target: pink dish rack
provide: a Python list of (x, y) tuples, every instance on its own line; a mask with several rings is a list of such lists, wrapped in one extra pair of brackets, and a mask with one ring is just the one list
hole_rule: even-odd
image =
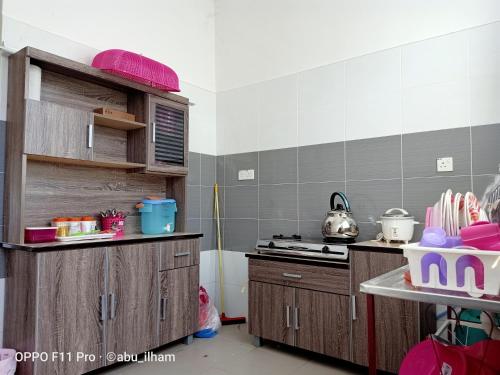
[(94, 58), (92, 62), (92, 66), (109, 73), (165, 91), (176, 92), (180, 91), (178, 77), (174, 70), (167, 66), (147, 57), (129, 51), (118, 49), (111, 49), (99, 53)]

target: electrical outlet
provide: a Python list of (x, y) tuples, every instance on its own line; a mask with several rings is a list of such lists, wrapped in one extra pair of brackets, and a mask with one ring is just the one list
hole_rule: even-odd
[(454, 170), (453, 167), (453, 158), (451, 157), (444, 157), (442, 158), (438, 158), (437, 161), (437, 172), (451, 172)]
[(254, 177), (255, 173), (254, 169), (249, 169), (251, 170), (239, 170), (238, 173), (238, 179), (239, 181), (246, 180), (254, 180), (255, 176)]

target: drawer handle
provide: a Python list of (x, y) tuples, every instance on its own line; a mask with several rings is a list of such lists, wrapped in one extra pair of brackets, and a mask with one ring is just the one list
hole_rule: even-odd
[(106, 297), (105, 295), (101, 295), (100, 298), (100, 321), (105, 321), (107, 316), (107, 306), (106, 301), (107, 303)]
[(161, 315), (160, 320), (163, 321), (166, 319), (167, 300), (167, 298), (163, 297), (162, 297), (161, 300)]
[(351, 298), (352, 308), (352, 319), (353, 321), (357, 319), (356, 302), (356, 296), (353, 295)]
[(297, 307), (295, 307), (294, 312), (294, 320), (295, 330), (299, 330), (300, 326), (299, 325), (299, 308)]
[(190, 251), (185, 252), (179, 253), (178, 253), (174, 255), (174, 257), (178, 257), (187, 256), (191, 254)]
[(115, 293), (112, 293), (108, 296), (110, 296), (110, 320), (114, 320), (116, 317), (116, 297)]
[(289, 328), (290, 328), (291, 324), (290, 326), (290, 311), (291, 307), (292, 306), (288, 305), (286, 307), (286, 327)]
[(156, 123), (154, 122), (152, 122), (152, 143), (156, 143)]
[(282, 276), (284, 277), (297, 279), (301, 279), (302, 277), (303, 276), (299, 274), (283, 273)]
[(94, 127), (93, 123), (91, 123), (88, 125), (87, 132), (88, 133), (87, 136), (88, 136), (87, 143), (87, 147), (89, 148), (93, 148), (94, 131)]

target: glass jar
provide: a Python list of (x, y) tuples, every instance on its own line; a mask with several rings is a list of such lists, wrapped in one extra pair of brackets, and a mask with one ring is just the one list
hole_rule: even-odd
[(69, 229), (70, 225), (69, 220), (68, 218), (60, 217), (59, 217), (52, 219), (51, 226), (56, 227), (57, 227), (56, 237), (65, 237), (69, 235)]

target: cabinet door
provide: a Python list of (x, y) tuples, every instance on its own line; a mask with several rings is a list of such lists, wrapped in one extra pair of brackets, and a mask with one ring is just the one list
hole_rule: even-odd
[[(104, 351), (104, 333), (100, 302), (105, 295), (105, 248), (93, 248), (50, 252), (39, 254), (39, 298), (37, 323), (38, 327), (36, 352), (61, 353), (71, 353), (71, 361), (67, 354), (60, 357), (53, 361), (40, 362), (36, 363), (36, 373), (43, 374), (81, 374), (96, 369), (104, 364), (101, 356)], [(76, 359), (77, 352), (95, 356), (95, 361)]]
[(107, 348), (108, 352), (136, 354), (144, 352), (157, 346), (158, 302), (158, 244), (138, 244), (123, 246), (116, 246), (108, 248), (108, 301)]
[(294, 331), (292, 326), (293, 320), (294, 292), (293, 288), (284, 286), (253, 281), (249, 281), (249, 333), (253, 335), (274, 341), (290, 345), (294, 345)]
[(199, 266), (192, 266), (161, 272), (160, 275), (161, 282), (160, 301), (160, 345), (162, 345), (187, 336), (192, 334), (198, 329), (198, 315), (199, 307), (198, 298), (199, 294), (198, 290), (199, 286)]
[[(419, 322), (418, 303), (375, 296), (375, 313), (376, 319), (375, 324), (377, 344), (377, 367), (382, 370), (397, 373), (401, 362), (409, 349), (419, 341), (419, 332), (418, 328)], [(359, 251), (350, 251), (352, 283), (352, 290), (355, 297), (355, 319), (352, 323), (352, 336), (353, 362), (367, 367), (368, 361), (366, 296), (359, 292), (359, 284), (363, 282), (395, 269), (407, 263), (404, 257), (399, 254), (394, 254)]]
[(187, 175), (188, 135), (188, 106), (179, 104), (168, 100), (156, 97), (150, 97), (149, 111), (150, 123), (150, 129), (148, 153), (148, 171), (161, 172), (183, 175)]
[(350, 360), (350, 344), (349, 297), (347, 296), (303, 289), (296, 289), (294, 313), (295, 345), (301, 348), (345, 360)]
[(27, 100), (26, 107), (26, 114), (24, 148), (24, 153), (44, 156), (57, 157), (86, 160), (92, 160), (93, 155), (92, 150), (93, 134), (91, 130), (93, 129), (91, 113), (47, 102), (31, 100)]

